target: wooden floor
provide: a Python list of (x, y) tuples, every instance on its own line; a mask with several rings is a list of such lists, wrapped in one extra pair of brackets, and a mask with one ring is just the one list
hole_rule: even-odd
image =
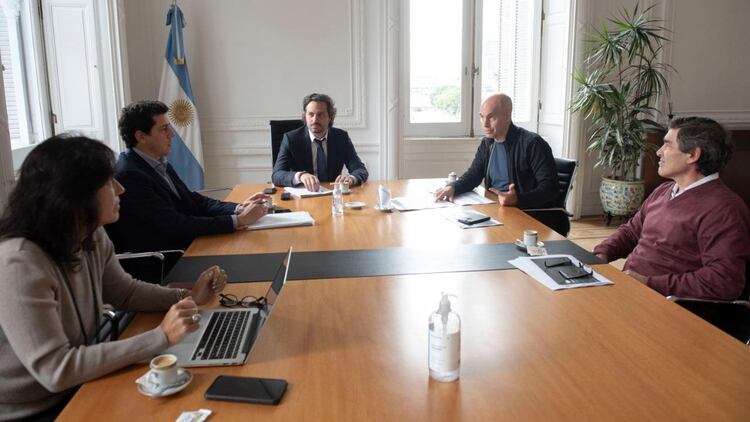
[[(575, 221), (571, 221), (571, 230), (567, 238), (590, 252), (593, 248), (610, 235), (618, 228), (617, 223), (613, 222), (610, 226), (606, 226), (602, 217), (598, 216), (592, 217), (584, 217)], [(613, 262), (612, 264), (619, 269), (623, 267), (625, 260), (621, 259)]]

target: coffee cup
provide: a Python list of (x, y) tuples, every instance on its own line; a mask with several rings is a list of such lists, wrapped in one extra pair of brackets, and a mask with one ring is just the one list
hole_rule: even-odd
[(346, 181), (342, 183), (342, 193), (347, 194), (351, 192), (350, 185), (348, 181)]
[(149, 381), (154, 384), (157, 388), (162, 389), (173, 385), (177, 383), (179, 379), (179, 375), (176, 356), (172, 354), (165, 354), (154, 357), (150, 362)]
[(525, 230), (523, 233), (523, 242), (526, 247), (532, 247), (537, 246), (538, 240), (538, 232), (535, 230)]

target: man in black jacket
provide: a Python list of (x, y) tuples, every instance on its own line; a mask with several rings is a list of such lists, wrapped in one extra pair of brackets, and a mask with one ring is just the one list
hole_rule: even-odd
[(486, 189), (498, 195), (498, 201), (501, 206), (515, 206), (522, 209), (553, 207), (559, 194), (559, 186), (555, 163), (549, 144), (537, 134), (516, 126), (511, 122), (512, 108), (512, 100), (506, 94), (496, 94), (485, 100), (480, 109), (480, 116), (486, 137), (482, 139), (470, 168), (456, 181), (449, 184), (435, 193), (435, 199), (452, 200), (454, 196), (472, 190), (484, 180)]
[(106, 227), (117, 252), (136, 252), (187, 248), (196, 236), (228, 233), (255, 222), (267, 212), (261, 202), (266, 198), (262, 193), (256, 193), (240, 204), (215, 200), (189, 190), (166, 160), (174, 134), (167, 115), (169, 108), (159, 101), (140, 101), (124, 107), (119, 122), (120, 135), (128, 148), (119, 157), (114, 176), (125, 189), (120, 201), (120, 218), (118, 222)]

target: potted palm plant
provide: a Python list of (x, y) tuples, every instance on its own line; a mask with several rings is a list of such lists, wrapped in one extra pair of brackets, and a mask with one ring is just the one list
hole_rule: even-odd
[(590, 135), (588, 141), (588, 150), (597, 154), (595, 166), (606, 169), (600, 189), (600, 197), (608, 223), (612, 216), (628, 216), (635, 213), (644, 199), (644, 185), (639, 173), (639, 164), (645, 152), (654, 150), (654, 145), (647, 142), (646, 138), (649, 131), (665, 129), (657, 122), (659, 113), (655, 106), (660, 94), (669, 95), (669, 89), (666, 74), (674, 69), (660, 60), (660, 53), (668, 39), (663, 35), (667, 30), (662, 26), (663, 20), (648, 16), (653, 6), (642, 10), (637, 3), (631, 12), (623, 8), (618, 17), (607, 19), (600, 29), (596, 29), (589, 35), (592, 45), (584, 60), (584, 69), (577, 70), (573, 76), (578, 86), (571, 105), (572, 112), (581, 112), (590, 123)]

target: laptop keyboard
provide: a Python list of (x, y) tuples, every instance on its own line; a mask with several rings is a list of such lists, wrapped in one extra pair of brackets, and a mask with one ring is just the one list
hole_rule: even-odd
[(214, 311), (211, 315), (208, 325), (200, 340), (193, 356), (191, 360), (209, 360), (232, 359), (236, 357), (241, 346), (240, 341), (242, 332), (257, 312)]

